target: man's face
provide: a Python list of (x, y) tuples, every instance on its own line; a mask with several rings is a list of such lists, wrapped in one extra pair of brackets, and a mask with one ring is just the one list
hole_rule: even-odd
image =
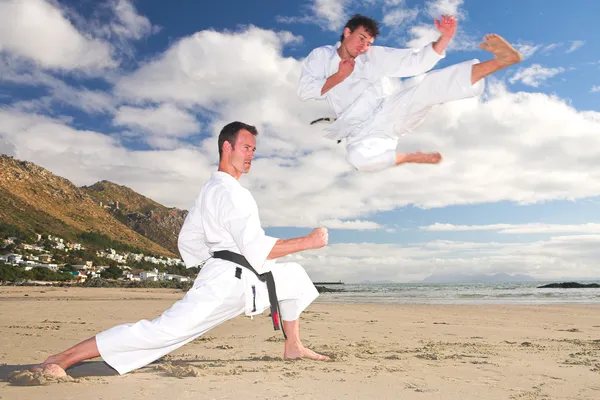
[(370, 47), (374, 41), (374, 38), (367, 32), (363, 26), (360, 26), (351, 33), (349, 28), (345, 28), (344, 33), (344, 38), (343, 45), (348, 53), (354, 58), (355, 58), (367, 51)]
[(240, 174), (250, 172), (251, 164), (256, 148), (256, 141), (255, 136), (245, 129), (241, 129), (238, 133), (236, 141), (231, 153), (231, 164)]

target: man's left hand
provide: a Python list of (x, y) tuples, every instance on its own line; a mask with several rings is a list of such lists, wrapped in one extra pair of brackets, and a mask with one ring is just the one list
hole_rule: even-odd
[(435, 18), (434, 22), (436, 27), (442, 36), (449, 39), (455, 35), (457, 27), (457, 21), (454, 17), (447, 15), (442, 15), (441, 19)]

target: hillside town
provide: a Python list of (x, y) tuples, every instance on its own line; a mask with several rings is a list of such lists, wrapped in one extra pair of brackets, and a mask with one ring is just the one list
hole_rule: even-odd
[(120, 252), (112, 248), (90, 251), (81, 243), (70, 242), (59, 236), (34, 234), (33, 240), (27, 242), (15, 237), (5, 237), (0, 240), (0, 265), (16, 267), (20, 271), (32, 271), (38, 269), (42, 276), (58, 276), (47, 272), (61, 273), (64, 278), (68, 274), (67, 279), (77, 283), (82, 283), (90, 279), (100, 277), (131, 281), (169, 281), (186, 282), (190, 281), (190, 277), (170, 272), (175, 271), (185, 271), (185, 266), (182, 260), (178, 258), (160, 257), (125, 251)]

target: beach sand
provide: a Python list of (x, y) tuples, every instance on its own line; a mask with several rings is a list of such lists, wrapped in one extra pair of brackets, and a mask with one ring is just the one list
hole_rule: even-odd
[(253, 319), (241, 316), (218, 327), (207, 334), (152, 364), (129, 374), (120, 377), (100, 359), (84, 362), (68, 370), (70, 378), (57, 382), (27, 373), (15, 377), (15, 373), (102, 330), (118, 324), (156, 317), (185, 294), (179, 290), (34, 287), (0, 287), (0, 399), (148, 399), (152, 398), (185, 399), (451, 399), (600, 399), (600, 306), (580, 305), (509, 306), (503, 305), (370, 305), (313, 303), (301, 318), (302, 339), (307, 347), (332, 356), (328, 362), (282, 360), (283, 340), (281, 332), (274, 332), (267, 312)]

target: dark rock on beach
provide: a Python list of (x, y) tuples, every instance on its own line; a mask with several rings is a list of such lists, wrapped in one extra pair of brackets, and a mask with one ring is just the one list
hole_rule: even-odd
[(315, 286), (319, 293), (336, 292), (342, 292), (345, 290), (341, 289), (335, 289), (329, 288), (325, 286)]
[(600, 284), (594, 283), (587, 284), (583, 284), (575, 282), (564, 282), (562, 283), (554, 283), (541, 286), (537, 287), (540, 288), (600, 288)]

